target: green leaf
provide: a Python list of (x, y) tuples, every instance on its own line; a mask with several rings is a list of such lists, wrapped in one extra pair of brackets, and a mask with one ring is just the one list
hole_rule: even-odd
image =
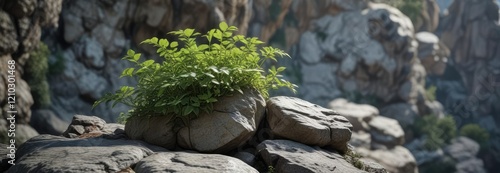
[(205, 44), (202, 44), (198, 46), (198, 50), (203, 51), (209, 48), (209, 46)]
[(277, 70), (277, 72), (281, 72), (285, 70), (287, 68), (285, 67), (279, 67)]
[(144, 62), (141, 64), (141, 66), (146, 67), (150, 66), (151, 65), (156, 61), (153, 60), (148, 60)]
[(140, 58), (141, 54), (139, 53), (134, 55), (133, 54), (133, 59), (136, 63)]
[(169, 43), (170, 42), (166, 39), (160, 39), (159, 41), (159, 45), (164, 48), (164, 47), (168, 47)]
[(188, 37), (191, 37), (194, 31), (194, 29), (188, 29), (190, 28), (184, 30), (184, 34)]
[(229, 28), (228, 27), (227, 23), (223, 22), (222, 21), (219, 25), (220, 30), (225, 31)]
[(133, 71), (136, 69), (132, 68), (126, 68), (122, 73), (120, 77), (120, 78), (126, 76), (132, 76), (133, 75)]
[(170, 47), (172, 48), (176, 48), (178, 46), (178, 42), (177, 41), (173, 41), (172, 43), (171, 41)]
[(130, 49), (127, 51), (127, 55), (130, 57), (133, 57), (135, 55), (135, 51), (134, 51)]

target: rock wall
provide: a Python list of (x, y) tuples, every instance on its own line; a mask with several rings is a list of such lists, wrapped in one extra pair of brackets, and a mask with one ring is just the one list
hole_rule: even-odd
[(131, 65), (127, 62), (119, 60), (128, 48), (139, 48), (146, 53), (146, 57), (155, 58), (148, 56), (155, 53), (151, 47), (142, 46), (138, 44), (145, 39), (155, 36), (165, 36), (167, 32), (177, 29), (194, 28), (200, 32), (205, 32), (222, 21), (226, 21), (230, 24), (239, 27), (239, 33), (246, 33), (251, 13), (251, 1), (243, 0), (217, 0), (209, 1), (193, 0), (181, 1), (177, 0), (171, 1), (165, 1), (149, 0), (145, 1), (133, 0), (77, 0), (75, 1), (64, 1), (60, 22), (62, 27), (59, 31), (51, 33), (45, 41), (58, 52), (49, 57), (52, 62), (63, 62), (58, 73), (50, 76), (49, 81), (51, 85), (52, 97), (52, 109), (59, 117), (69, 122), (74, 113), (81, 113), (93, 115), (98, 115), (108, 121), (115, 121), (120, 112), (124, 112), (130, 109), (122, 105), (117, 105), (114, 109), (109, 105), (101, 105), (92, 110), (92, 103), (108, 92), (113, 92), (121, 86), (126, 85), (134, 85), (135, 81), (119, 77), (122, 70)]
[[(39, 134), (28, 125), (31, 117), (31, 107), (34, 102), (33, 98), (30, 92), (30, 87), (23, 78), (24, 72), (24, 68), (32, 52), (38, 47), (42, 33), (42, 28), (51, 27), (57, 27), (60, 13), (62, 0), (20, 0), (16, 1), (0, 1), (0, 61), (2, 65), (0, 67), (0, 95), (1, 121), (8, 117), (7, 111), (17, 110), (16, 121), (18, 134), (16, 136), (18, 144), (19, 144), (34, 136)], [(14, 74), (15, 76), (15, 100), (14, 109), (11, 109), (7, 100), (8, 80), (8, 68), (7, 63), (12, 60), (15, 61), (16, 66)], [(1, 133), (6, 134), (3, 130), (6, 126), (0, 127)]]

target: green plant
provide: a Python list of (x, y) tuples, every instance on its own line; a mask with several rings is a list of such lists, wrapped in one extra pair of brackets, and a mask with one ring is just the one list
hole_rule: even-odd
[(274, 173), (275, 171), (274, 167), (272, 166), (268, 166), (268, 168), (267, 173)]
[(443, 157), (445, 158), (433, 161), (428, 162), (421, 165), (419, 167), (420, 172), (431, 173), (452, 173), (456, 171), (456, 166), (455, 168), (456, 163), (453, 159), (448, 157)]
[[(113, 105), (120, 103), (133, 107), (128, 113), (122, 114), (125, 118), (131, 116), (143, 116), (172, 115), (175, 119), (179, 118), (184, 122), (199, 115), (202, 111), (207, 112), (212, 111), (212, 104), (217, 101), (218, 97), (229, 95), (236, 91), (242, 93), (245, 88), (253, 88), (260, 92), (266, 99), (269, 95), (267, 90), (282, 87), (287, 87), (295, 92), (295, 85), (283, 79), (280, 73), (284, 71), (285, 67), (271, 67), (266, 74), (262, 66), (267, 59), (277, 61), (276, 56), (289, 56), (284, 51), (271, 47), (257, 47), (264, 42), (254, 38), (247, 38), (241, 35), (232, 35), (237, 28), (221, 22), (218, 29), (212, 29), (203, 36), (192, 29), (174, 31), (169, 33), (178, 37), (179, 42), (154, 37), (143, 41), (142, 44), (150, 44), (157, 48), (157, 54), (165, 60), (159, 63), (153, 60), (139, 61), (141, 54), (129, 49), (124, 59), (130, 61), (135, 64), (135, 68), (128, 68), (124, 70), (121, 76), (137, 77), (138, 83), (136, 87), (128, 86), (123, 86), (114, 94), (107, 94), (102, 98), (95, 102), (94, 106), (102, 102), (114, 101)], [(207, 44), (197, 44), (196, 38), (206, 38)]]
[(426, 90), (425, 94), (427, 99), (430, 101), (435, 101), (436, 99), (436, 93), (437, 87), (433, 85), (431, 86), (429, 86)]
[(25, 70), (24, 77), (31, 89), (31, 93), (35, 102), (33, 106), (35, 108), (44, 108), (49, 107), (51, 103), (49, 87), (46, 76), (48, 72), (48, 57), (50, 54), (48, 47), (43, 43), (39, 43), (37, 47), (31, 52), (29, 57), (25, 65)]
[(65, 60), (62, 54), (63, 54), (59, 48), (58, 48), (56, 52), (55, 53), (54, 58), (55, 56), (55, 61), (51, 62), (48, 63), (49, 69), (48, 74), (51, 75), (57, 75), (63, 73), (66, 67), (65, 66)]
[(482, 128), (477, 124), (466, 124), (468, 125), (464, 125), (460, 130), (460, 135), (463, 136), (467, 137), (477, 142), (483, 148), (484, 148), (489, 140), (489, 136), (490, 138), (488, 131), (483, 128)]
[(413, 126), (414, 131), (417, 136), (426, 136), (426, 142), (424, 145), (425, 148), (429, 150), (434, 150), (439, 148), (450, 142), (450, 140), (456, 137), (456, 125), (455, 121), (452, 116), (447, 116), (443, 118), (439, 119), (435, 116), (429, 116), (425, 116), (416, 120)]
[(362, 155), (358, 154), (351, 150), (349, 150), (345, 153), (344, 157), (346, 160), (346, 161), (350, 163), (357, 168), (364, 171), (365, 167), (363, 163), (360, 159), (362, 158)]

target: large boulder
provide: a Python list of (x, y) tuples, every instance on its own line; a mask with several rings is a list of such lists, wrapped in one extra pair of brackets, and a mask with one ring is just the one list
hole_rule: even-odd
[(138, 162), (133, 170), (137, 173), (166, 172), (190, 172), (194, 173), (198, 172), (215, 173), (231, 173), (235, 172), (248, 173), (258, 173), (258, 171), (246, 164), (242, 161), (235, 158), (223, 155), (215, 154), (202, 154), (198, 153), (178, 152), (160, 152), (153, 155), (147, 157)]
[(389, 149), (370, 150), (363, 148), (358, 148), (356, 151), (365, 157), (370, 158), (383, 165), (385, 169), (389, 172), (394, 173), (418, 173), (418, 168), (415, 159), (409, 150), (401, 146), (396, 146), (395, 148)]
[(258, 145), (257, 149), (260, 155), (266, 164), (273, 167), (275, 172), (280, 173), (316, 173), (339, 172), (347, 173), (350, 172), (365, 172), (355, 167), (346, 161), (343, 156), (337, 153), (318, 148), (314, 148), (297, 142), (286, 140), (267, 140)]
[(347, 143), (350, 139), (352, 126), (347, 119), (331, 109), (327, 109), (300, 99), (291, 97), (279, 96), (278, 97), (269, 98), (267, 105), (267, 118), (272, 134), (281, 137), (299, 142), (304, 144), (315, 145), (322, 147), (329, 146), (341, 152), (347, 152)]
[(244, 94), (236, 93), (230, 96), (226, 96), (219, 98), (217, 103), (215, 103), (213, 107), (214, 111), (208, 114), (206, 113), (201, 114), (198, 118), (191, 120), (187, 127), (184, 127), (180, 129), (177, 135), (178, 145), (187, 149), (192, 149), (203, 152), (208, 152), (223, 153), (236, 148), (242, 145), (254, 135), (260, 122), (264, 116), (266, 103), (264, 99), (258, 91), (254, 90), (244, 90)]
[(167, 148), (172, 149), (177, 145), (186, 149), (191, 149), (203, 152), (223, 153), (236, 148), (242, 145), (254, 135), (258, 125), (264, 116), (265, 108), (265, 102), (262, 96), (256, 90), (244, 90), (244, 94), (237, 93), (227, 96), (219, 98), (217, 103), (213, 105), (214, 111), (211, 113), (203, 113), (197, 118), (190, 121), (185, 127), (181, 127), (178, 131), (174, 131), (174, 122), (171, 116), (155, 116), (151, 117), (143, 116), (136, 116), (128, 119), (125, 130), (128, 136), (134, 139), (138, 139)]
[(143, 158), (152, 154), (156, 151), (165, 151), (165, 149), (153, 146), (141, 141), (121, 139), (108, 139), (103, 137), (80, 139), (72, 139), (63, 137), (48, 135), (41, 135), (31, 139), (22, 145), (16, 152), (16, 163), (6, 172), (10, 173), (19, 172), (64, 172), (68, 171), (73, 172), (117, 172), (129, 167)]

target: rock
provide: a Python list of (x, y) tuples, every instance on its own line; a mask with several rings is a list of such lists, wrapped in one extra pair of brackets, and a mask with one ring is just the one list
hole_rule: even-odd
[(441, 42), (437, 36), (432, 33), (426, 32), (420, 32), (416, 34), (416, 39), (419, 43), (418, 50), (418, 56), (422, 64), (425, 68), (427, 73), (431, 75), (443, 75), (445, 71), (449, 55), (449, 51), (447, 47)]
[(197, 153), (177, 152), (160, 152), (153, 155), (147, 157), (139, 161), (135, 166), (134, 171), (138, 173), (163, 172), (210, 172), (217, 173), (222, 172), (229, 173), (233, 172), (250, 173), (257, 173), (258, 171), (241, 161), (235, 158), (223, 155), (217, 154), (201, 154)]
[(41, 15), (40, 16), (40, 25), (45, 26), (51, 26), (58, 27), (59, 20), (59, 16), (62, 9), (62, 4), (63, 0), (39, 0), (38, 3), (38, 7), (40, 11)]
[(353, 132), (351, 136), (351, 141), (350, 139), (349, 144), (357, 148), (360, 147), (366, 148), (370, 148), (371, 146), (371, 136), (370, 134), (363, 131), (358, 131), (360, 132)]
[(353, 129), (354, 131), (358, 131), (362, 130), (366, 131), (370, 130), (368, 128), (367, 122), (371, 121), (371, 119), (378, 115), (379, 115), (379, 110), (376, 108), (370, 105), (364, 104), (357, 104), (350, 102), (347, 100), (343, 98), (339, 98), (334, 100), (328, 104), (328, 108), (332, 109), (336, 111), (341, 115), (347, 118), (352, 125), (353, 125)]
[(9, 16), (6, 12), (0, 10), (0, 52), (2, 52), (0, 55), (1, 56), (12, 53), (17, 50), (19, 43), (17, 39), (16, 29), (15, 28), (13, 22)]
[(231, 96), (221, 97), (213, 106), (214, 112), (210, 113), (211, 114), (202, 113), (198, 118), (191, 120), (189, 125), (180, 129), (177, 135), (178, 145), (187, 149), (193, 149), (202, 152), (224, 153), (240, 146), (250, 139), (255, 134), (258, 125), (264, 116), (266, 103), (264, 99), (257, 90), (244, 90), (244, 94), (235, 93)]
[(76, 54), (76, 58), (81, 62), (87, 67), (89, 68), (100, 69), (104, 67), (105, 65), (105, 61), (104, 57), (103, 46), (97, 41), (92, 37), (84, 36), (79, 40), (74, 47), (74, 51)]
[(455, 167), (458, 173), (485, 173), (487, 172), (484, 167), (484, 164), (482, 160), (476, 157), (479, 151), (480, 147), (476, 142), (466, 137), (459, 137), (452, 140), (448, 146), (444, 147), (444, 152), (456, 161)]
[(380, 114), (386, 117), (388, 117), (397, 120), (402, 127), (404, 128), (408, 127), (413, 124), (415, 120), (419, 115), (418, 108), (414, 105), (409, 104), (405, 103), (397, 103), (395, 104), (391, 104), (384, 107), (380, 109)]
[(15, 134), (16, 132), (15, 139), (16, 145), (18, 146), (25, 142), (33, 137), (37, 136), (39, 135), (37, 131), (30, 126), (29, 125), (21, 124), (16, 124), (15, 131), (16, 129)]
[(302, 34), (301, 39), (299, 43), (300, 49), (301, 50), (300, 54), (303, 60), (308, 63), (318, 63), (324, 55), (323, 56), (318, 42), (317, 39), (318, 39), (316, 35), (312, 32), (306, 32)]
[(270, 98), (267, 104), (267, 120), (274, 135), (299, 142), (309, 145), (317, 145), (321, 147), (329, 146), (341, 152), (347, 152), (347, 143), (350, 139), (352, 126), (346, 118), (341, 116), (337, 112), (319, 106), (297, 98), (281, 96)]
[(404, 131), (396, 120), (388, 118), (381, 116), (377, 116), (370, 121), (369, 124), (371, 130), (370, 133), (372, 137), (372, 141), (374, 141), (385, 145), (391, 147), (404, 144), (405, 140)]
[(417, 138), (406, 144), (405, 143), (405, 148), (406, 148), (411, 151), (411, 152), (415, 159), (417, 164), (420, 165), (433, 161), (432, 162), (443, 158), (444, 157), (444, 153), (442, 149), (440, 148), (436, 150), (432, 151), (430, 151), (425, 147), (426, 139), (426, 138), (421, 137), (423, 138)]
[(237, 152), (233, 157), (237, 158), (249, 165), (252, 166), (254, 165), (256, 157), (254, 154), (244, 151), (239, 151), (241, 152)]
[(102, 134), (101, 130), (105, 128), (106, 122), (102, 119), (100, 118), (95, 116), (75, 115), (71, 123), (66, 130), (67, 131), (64, 131), (62, 135), (68, 138), (76, 138), (83, 134), (92, 133)]
[(46, 110), (43, 109), (39, 110), (35, 110), (31, 118), (30, 124), (38, 133), (43, 134), (60, 135), (65, 131), (69, 124), (58, 117), (50, 110)]
[(480, 148), (479, 144), (472, 140), (466, 137), (459, 137), (457, 138), (452, 140), (448, 146), (444, 147), (444, 149), (445, 153), (451, 156), (451, 157), (459, 162), (470, 159), (475, 158)]
[(144, 116), (135, 116), (128, 119), (125, 125), (125, 131), (127, 135), (132, 139), (137, 140), (142, 140), (152, 144), (160, 146), (169, 149), (173, 149), (176, 147), (177, 139), (176, 135), (173, 130), (174, 124), (172, 120), (171, 116), (152, 116), (150, 117), (146, 115)]
[(332, 152), (317, 148), (313, 148), (303, 144), (286, 140), (267, 140), (258, 145), (257, 149), (260, 155), (266, 164), (274, 167), (274, 171), (279, 173), (290, 172), (299, 172), (303, 173), (310, 172), (310, 173), (317, 172), (365, 172), (360, 170), (349, 163), (339, 154), (335, 152)]
[(364, 170), (370, 173), (387, 173), (387, 170), (381, 165), (375, 162), (374, 160), (366, 158), (362, 158), (358, 160), (360, 160), (364, 166)]
[(16, 153), (16, 165), (12, 166), (7, 172), (62, 172), (66, 171), (77, 172), (117, 172), (128, 167), (142, 159), (156, 152), (165, 150), (161, 148), (149, 145), (141, 141), (120, 139), (108, 139), (100, 137), (96, 138), (80, 139), (71, 139), (49, 135), (40, 135), (29, 140), (18, 149)]
[(372, 150), (370, 151), (359, 147), (356, 151), (365, 157), (370, 158), (382, 165), (388, 172), (395, 173), (418, 173), (418, 168), (415, 159), (410, 152), (405, 148), (401, 146), (397, 146), (391, 149)]
[(6, 148), (10, 147), (6, 144), (0, 143), (0, 156), (1, 154), (0, 161), (0, 172), (3, 172), (10, 168), (12, 165), (9, 163), (10, 159), (8, 156), (10, 153), (9, 149)]
[(61, 15), (63, 16), (64, 30), (64, 40), (69, 43), (73, 43), (74, 42), (85, 33), (84, 29), (82, 26), (82, 22), (80, 17), (70, 14), (64, 14), (66, 15)]

